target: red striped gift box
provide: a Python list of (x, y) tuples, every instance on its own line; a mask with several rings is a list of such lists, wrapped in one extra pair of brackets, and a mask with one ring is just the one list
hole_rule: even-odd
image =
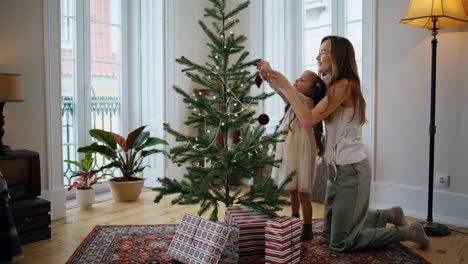
[(269, 217), (263, 214), (259, 213), (248, 207), (238, 206), (240, 207), (227, 207), (225, 213), (225, 222), (230, 225), (236, 226), (240, 229), (239, 246), (239, 256), (254, 255), (263, 255), (265, 251), (265, 224)]
[(274, 264), (292, 264), (300, 262), (301, 252), (301, 243), (300, 238), (302, 227), (302, 223), (300, 219), (285, 216), (266, 221), (265, 227), (265, 263)]

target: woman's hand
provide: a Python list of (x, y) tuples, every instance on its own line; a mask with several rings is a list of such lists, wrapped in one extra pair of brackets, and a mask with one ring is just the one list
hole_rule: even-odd
[(273, 71), (269, 63), (269, 62), (261, 60), (257, 65), (257, 69), (258, 69), (263, 80), (269, 81), (269, 75), (271, 71)]
[(293, 88), (291, 84), (287, 78), (284, 75), (277, 71), (270, 70), (269, 73), (269, 82), (270, 82), (277, 87), (278, 87), (285, 91), (289, 90)]

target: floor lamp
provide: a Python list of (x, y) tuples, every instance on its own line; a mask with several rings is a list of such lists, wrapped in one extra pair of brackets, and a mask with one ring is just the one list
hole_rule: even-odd
[(437, 41), (436, 37), (439, 29), (454, 27), (468, 26), (468, 18), (464, 10), (463, 4), (462, 0), (411, 0), (406, 16), (399, 23), (428, 29), (432, 31), (432, 55), (431, 78), (430, 122), (429, 127), (430, 142), (429, 155), (429, 176), (428, 199), (428, 208), (427, 221), (423, 223), (427, 235), (432, 236), (446, 236), (450, 234), (450, 230), (445, 225), (434, 223), (432, 218), (433, 196), (434, 170), (434, 139), (436, 131), (435, 121), (436, 71), (436, 63)]

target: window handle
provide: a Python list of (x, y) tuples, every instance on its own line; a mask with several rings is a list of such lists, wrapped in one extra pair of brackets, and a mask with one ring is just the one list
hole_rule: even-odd
[(92, 97), (96, 96), (95, 90), (92, 84), (87, 84), (88, 91), (89, 90), (91, 90), (91, 95)]

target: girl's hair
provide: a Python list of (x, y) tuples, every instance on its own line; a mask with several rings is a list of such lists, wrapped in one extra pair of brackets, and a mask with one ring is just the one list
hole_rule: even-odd
[[(325, 97), (327, 93), (327, 89), (326, 85), (322, 79), (315, 73), (311, 71), (305, 71), (313, 76), (312, 84), (310, 88), (313, 92), (312, 93), (312, 99), (314, 107)], [(321, 157), (324, 153), (324, 148), (322, 138), (324, 129), (323, 125), (323, 121), (321, 121), (314, 126), (314, 134), (318, 151), (317, 154)], [(293, 111), (293, 117), (290, 121), (288, 125), (288, 130), (292, 132), (291, 123), (297, 118)], [(285, 111), (285, 115), (289, 109), (292, 106), (288, 103), (285, 107), (284, 113)], [(280, 121), (280, 125), (284, 119), (284, 117)]]
[[(327, 40), (329, 40), (331, 44), (331, 49), (329, 54), (331, 61), (331, 73), (327, 74), (326, 79), (327, 86), (331, 88), (338, 80), (347, 79), (351, 84), (351, 98), (353, 102), (354, 110), (352, 120), (358, 114), (360, 124), (364, 124), (366, 121), (365, 111), (366, 103), (362, 94), (355, 56), (354, 48), (349, 40), (343, 37), (330, 35), (323, 38), (321, 42), (322, 44)], [(327, 92), (327, 96), (330, 104), (335, 99), (330, 88)]]

